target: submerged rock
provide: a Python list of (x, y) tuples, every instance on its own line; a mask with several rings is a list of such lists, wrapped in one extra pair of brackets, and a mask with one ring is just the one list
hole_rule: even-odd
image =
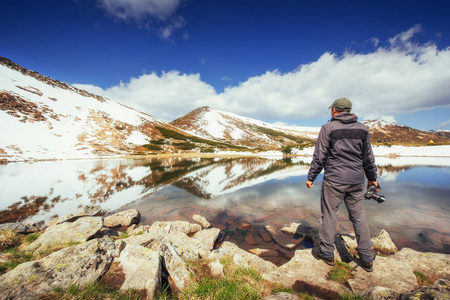
[(93, 206), (89, 205), (85, 206), (84, 206), (80, 212), (74, 215), (72, 214), (67, 215), (57, 220), (55, 225), (60, 224), (66, 222), (73, 222), (82, 217), (91, 216), (98, 216), (101, 212), (102, 210), (100, 205)]
[(281, 230), (272, 225), (267, 225), (265, 227), (267, 231), (276, 243), (285, 248), (289, 250), (293, 249), (299, 244), (303, 241), (303, 238), (296, 239), (291, 236), (291, 235), (283, 233)]

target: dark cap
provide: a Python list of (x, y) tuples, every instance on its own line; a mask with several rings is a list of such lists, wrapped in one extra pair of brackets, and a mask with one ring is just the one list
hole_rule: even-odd
[(329, 108), (329, 109), (332, 108), (336, 109), (338, 111), (343, 111), (347, 109), (348, 109), (350, 112), (352, 108), (352, 104), (350, 100), (346, 98), (338, 98), (340, 99), (336, 99), (333, 103)]

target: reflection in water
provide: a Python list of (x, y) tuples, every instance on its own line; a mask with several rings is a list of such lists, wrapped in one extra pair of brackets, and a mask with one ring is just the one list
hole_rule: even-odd
[[(77, 212), (81, 206), (97, 204), (109, 212), (127, 208), (136, 208), (141, 212), (143, 224), (150, 224), (157, 220), (192, 220), (192, 214), (202, 214), (216, 227), (220, 228), (243, 248), (275, 248), (273, 244), (264, 242), (257, 232), (267, 224), (276, 226), (289, 222), (297, 222), (318, 228), (321, 175), (313, 189), (306, 189), (305, 184), (310, 158), (288, 160), (261, 158), (172, 158), (63, 161), (40, 162), (31, 164), (11, 164), (0, 167), (0, 179), (2, 183), (0, 194), (0, 223), (15, 221), (38, 221)], [(450, 253), (450, 236), (448, 195), (450, 191), (448, 184), (450, 177), (449, 167), (410, 166), (393, 166), (387, 164), (379, 168), (380, 181), (387, 201), (382, 204), (371, 201), (366, 201), (366, 208), (373, 236), (382, 228), (387, 230), (397, 245), (411, 247), (418, 250)], [(344, 206), (339, 213), (338, 231), (342, 233), (353, 230)]]

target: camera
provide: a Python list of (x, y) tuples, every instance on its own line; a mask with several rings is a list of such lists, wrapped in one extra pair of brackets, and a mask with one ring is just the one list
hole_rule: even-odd
[(367, 190), (364, 196), (366, 200), (370, 200), (372, 199), (378, 202), (378, 203), (382, 203), (386, 200), (384, 196), (376, 194), (377, 189), (381, 188), (379, 187), (381, 186), (376, 187), (375, 185), (370, 185)]

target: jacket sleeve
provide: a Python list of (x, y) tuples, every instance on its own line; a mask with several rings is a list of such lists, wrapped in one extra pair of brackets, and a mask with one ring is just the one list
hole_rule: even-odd
[(321, 127), (316, 144), (310, 168), (308, 172), (308, 181), (314, 181), (320, 173), (324, 167), (329, 153), (329, 149), (330, 129), (325, 125)]
[(370, 134), (367, 132), (366, 138), (364, 142), (363, 155), (363, 164), (364, 170), (366, 177), (369, 181), (376, 181), (377, 179), (377, 169), (370, 141)]

